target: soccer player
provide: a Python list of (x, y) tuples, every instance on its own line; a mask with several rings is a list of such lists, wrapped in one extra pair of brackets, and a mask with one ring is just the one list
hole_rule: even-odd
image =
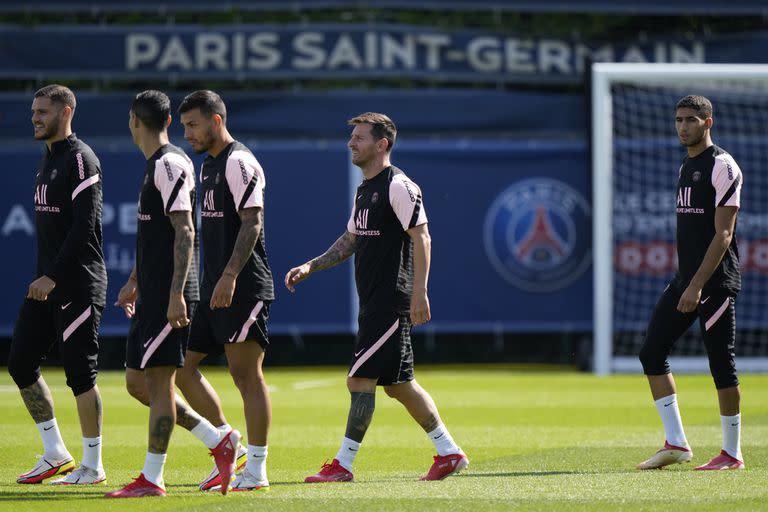
[[(196, 153), (208, 153), (201, 169), (203, 269), (200, 306), (192, 324), (188, 352), (194, 366), (208, 354), (225, 352), (230, 372), (243, 400), (248, 440), (246, 465), (231, 484), (234, 491), (252, 491), (269, 488), (266, 469), (268, 431), (271, 419), (271, 406), (262, 366), (268, 342), (267, 323), (270, 305), (274, 298), (273, 281), (265, 250), (264, 211), (265, 175), (258, 161), (247, 147), (233, 138), (226, 127), (226, 107), (219, 95), (212, 91), (200, 90), (186, 96), (178, 109), (186, 138)], [(211, 406), (212, 393), (196, 393), (191, 385), (183, 389), (186, 399), (199, 411)], [(189, 373), (198, 374), (197, 367), (192, 367)], [(226, 486), (229, 482), (222, 476), (221, 485)]]
[[(44, 447), (44, 453), (34, 468), (18, 477), (17, 483), (36, 484), (56, 475), (69, 475), (50, 482), (54, 484), (95, 484), (106, 480), (101, 454), (102, 401), (97, 385), (98, 329), (106, 297), (107, 277), (102, 248), (102, 174), (99, 161), (90, 147), (76, 137), (71, 127), (76, 105), (75, 94), (65, 86), (53, 84), (37, 90), (32, 103), (32, 121), (35, 139), (44, 141), (47, 149), (37, 172), (34, 197), (38, 255), (36, 278), (30, 285), (17, 319), (10, 350), (8, 370), (20, 390), (22, 398), (40, 433)], [(80, 467), (76, 469), (73, 458), (63, 442), (55, 416), (51, 393), (40, 371), (40, 364), (55, 342), (59, 345), (68, 385), (75, 396), (83, 440), (83, 456)]]
[(710, 369), (718, 395), (723, 437), (722, 452), (696, 470), (743, 469), (744, 464), (740, 446), (740, 391), (734, 359), (735, 331), (735, 297), (740, 289), (740, 275), (735, 231), (742, 184), (742, 173), (732, 156), (712, 142), (713, 110), (711, 102), (706, 97), (689, 95), (681, 99), (676, 106), (675, 123), (679, 140), (688, 153), (680, 168), (677, 190), (677, 249), (679, 270), (662, 294), (652, 315), (639, 356), (666, 434), (664, 447), (647, 460), (637, 465), (637, 469), (655, 469), (676, 463), (688, 462), (694, 457), (685, 435), (678, 406), (675, 383), (667, 359), (675, 343), (698, 317), (709, 360)]
[(169, 98), (161, 91), (148, 90), (136, 95), (129, 113), (129, 127), (134, 141), (147, 160), (139, 197), (136, 264), (130, 277), (119, 293), (117, 305), (122, 306), (132, 320), (126, 348), (126, 382), (130, 394), (150, 407), (149, 430), (149, 445), (143, 470), (137, 479), (123, 488), (107, 494), (108, 498), (121, 498), (166, 495), (163, 473), (168, 443), (175, 422), (189, 430), (210, 448), (221, 474), (231, 478), (239, 434), (235, 432), (220, 433), (212, 424), (195, 413), (174, 394), (175, 368), (183, 366), (183, 355), (189, 337), (189, 324), (199, 299), (197, 272), (197, 241), (194, 221), (196, 206), (194, 168), (192, 162), (182, 150), (169, 143), (167, 128), (171, 120)]
[(438, 453), (431, 468), (421, 480), (440, 480), (469, 466), (468, 458), (455, 442), (441, 420), (433, 399), (414, 379), (412, 350), (410, 338), (411, 325), (419, 325), (431, 320), (427, 290), (431, 243), (420, 188), (399, 169), (390, 163), (390, 155), (396, 136), (396, 126), (386, 115), (368, 112), (351, 119), (348, 123), (354, 127), (348, 144), (354, 164), (360, 168), (364, 178), (357, 190), (355, 204), (345, 232), (325, 253), (298, 267), (292, 268), (285, 277), (285, 285), (293, 293), (296, 285), (313, 273), (339, 264), (355, 253), (355, 276), (360, 305), (358, 334), (347, 379), (351, 400), (345, 435), (338, 452), (331, 464), (324, 464), (318, 474), (306, 478), (305, 482), (353, 481), (353, 461), (374, 414), (376, 386), (383, 386), (386, 393), (401, 402), (434, 444)]

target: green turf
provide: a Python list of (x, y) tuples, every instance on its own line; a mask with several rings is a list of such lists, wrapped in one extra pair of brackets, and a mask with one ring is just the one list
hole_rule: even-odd
[[(743, 376), (743, 449), (749, 469), (739, 472), (695, 473), (690, 464), (660, 471), (638, 472), (632, 467), (658, 448), (664, 437), (643, 376), (598, 378), (588, 374), (522, 371), (508, 367), (459, 367), (421, 368), (416, 377), (432, 393), (452, 434), (468, 454), (472, 464), (464, 474), (439, 482), (418, 482), (431, 463), (432, 446), (401, 406), (379, 391), (375, 417), (355, 465), (356, 484), (307, 485), (300, 482), (335, 454), (343, 432), (348, 404), (343, 369), (266, 370), (272, 390), (273, 414), (269, 458), (270, 493), (200, 494), (196, 485), (211, 468), (204, 447), (187, 432), (177, 428), (172, 439), (165, 476), (169, 497), (111, 501), (100, 499), (104, 492), (121, 486), (139, 473), (145, 455), (147, 411), (125, 393), (122, 373), (102, 373), (99, 382), (105, 409), (104, 442), (108, 485), (85, 488), (16, 485), (15, 476), (33, 465), (42, 448), (36, 431), (7, 372), (0, 373), (0, 510), (83, 512), (109, 510), (185, 510), (189, 511), (286, 510), (404, 511), (415, 510), (512, 510), (761, 510), (768, 505), (768, 376)], [(720, 423), (711, 378), (703, 376), (678, 376), (678, 391), (687, 434), (695, 452), (694, 463), (703, 463), (720, 450)], [(74, 402), (59, 371), (48, 369), (44, 374), (52, 388), (65, 441), (77, 459), (82, 452)], [(219, 391), (230, 422), (244, 430), (239, 396), (225, 371), (211, 370), (206, 374)]]

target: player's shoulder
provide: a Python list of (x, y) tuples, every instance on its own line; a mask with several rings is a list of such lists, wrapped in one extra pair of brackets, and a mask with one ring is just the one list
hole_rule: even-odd
[(732, 165), (736, 163), (734, 157), (726, 150), (718, 146), (713, 146), (713, 155), (716, 161), (718, 161), (731, 164)]
[(246, 183), (250, 180), (250, 176), (255, 175), (263, 177), (263, 170), (260, 164), (254, 155), (247, 146), (237, 141), (232, 144), (226, 163), (226, 167), (227, 175), (231, 177), (237, 176), (241, 176)]
[(249, 148), (240, 142), (236, 140), (230, 147), (227, 159), (227, 163), (234, 162), (238, 163), (242, 162), (253, 163), (258, 163), (256, 158)]
[(735, 174), (741, 174), (741, 170), (733, 156), (725, 150), (715, 145), (713, 153), (714, 159), (713, 172), (716, 173), (723, 172), (727, 172), (731, 178)]
[(166, 150), (160, 156), (170, 163), (186, 169), (193, 169), (194, 165), (189, 156), (180, 148), (172, 144), (168, 144), (164, 149)]
[(388, 181), (390, 190), (402, 190), (411, 193), (413, 188), (418, 188), (415, 182), (408, 177), (402, 170), (392, 165), (388, 171)]
[(69, 142), (69, 152), (72, 158), (90, 163), (92, 162), (98, 165), (99, 161), (98, 158), (93, 150), (86, 142), (72, 134), (72, 136), (68, 138)]

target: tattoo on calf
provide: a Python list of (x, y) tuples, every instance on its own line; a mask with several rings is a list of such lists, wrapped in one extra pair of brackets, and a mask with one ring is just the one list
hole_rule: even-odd
[(39, 380), (31, 385), (20, 390), (22, 398), (27, 408), (35, 423), (39, 423), (49, 421), (54, 418), (53, 409), (53, 401), (49, 389)]
[(375, 393), (365, 392), (351, 392), (351, 402), (345, 436), (357, 442), (362, 442), (364, 436), (372, 420), (375, 407)]
[(166, 453), (173, 427), (173, 419), (169, 416), (160, 416), (155, 422), (150, 429), (149, 442), (149, 451), (155, 453)]
[(184, 403), (178, 399), (176, 401), (176, 424), (189, 431), (196, 427), (200, 422), (201, 418)]

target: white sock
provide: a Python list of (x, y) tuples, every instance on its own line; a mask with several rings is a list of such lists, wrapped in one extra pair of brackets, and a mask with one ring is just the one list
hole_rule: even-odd
[(248, 444), (248, 457), (245, 469), (259, 481), (267, 481), (266, 463), (268, 452), (268, 446), (258, 446)]
[(40, 434), (44, 447), (44, 453), (46, 457), (57, 459), (71, 458), (71, 456), (66, 448), (62, 438), (55, 418), (50, 420), (36, 424)]
[(349, 471), (352, 472), (353, 463), (360, 447), (361, 443), (357, 442), (346, 437), (344, 437), (340, 448), (335, 458), (339, 461), (340, 465)]
[(200, 422), (189, 432), (202, 442), (209, 448), (215, 448), (218, 444), (221, 438), (220, 430), (213, 426), (210, 422), (203, 418), (200, 418)]
[(740, 435), (741, 425), (740, 414), (732, 416), (721, 416), (721, 421), (723, 433), (723, 442), (722, 449), (730, 455), (738, 460), (743, 461), (743, 457), (740, 445)]
[(149, 481), (160, 487), (164, 488), (163, 474), (164, 466), (166, 460), (167, 454), (156, 454), (148, 452), (147, 453), (144, 466), (142, 472), (145, 478)]
[(665, 432), (666, 440), (669, 444), (680, 447), (688, 448), (688, 443), (684, 432), (676, 395), (677, 394), (673, 394), (654, 401), (662, 421)]
[(220, 432), (220, 437), (222, 437), (227, 434), (232, 430), (232, 427), (227, 423), (224, 424), (215, 428)]
[(450, 454), (457, 454), (461, 452), (460, 448), (454, 441), (452, 437), (442, 422), (437, 428), (427, 434), (429, 438), (437, 449), (438, 455), (443, 456)]
[(83, 455), (81, 465), (99, 471), (103, 470), (102, 456), (102, 437), (100, 436), (93, 438), (83, 438)]

